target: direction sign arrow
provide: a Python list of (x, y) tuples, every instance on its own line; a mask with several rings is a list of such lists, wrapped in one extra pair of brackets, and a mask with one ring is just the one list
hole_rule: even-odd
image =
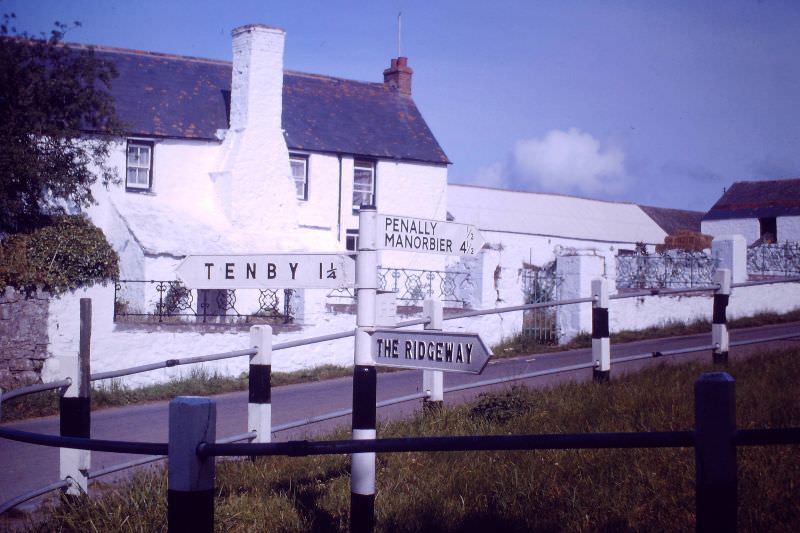
[(477, 333), (447, 333), (439, 331), (411, 331), (391, 329), (378, 329), (372, 333), (372, 356), (377, 366), (384, 366), (480, 374), (487, 363), (491, 353)]
[(464, 224), (401, 216), (378, 214), (378, 244), (378, 249), (402, 250), (450, 255), (477, 255), (485, 241), (475, 226)]
[(199, 255), (187, 256), (177, 267), (176, 274), (187, 287), (197, 289), (274, 288), (314, 288), (339, 289), (354, 286), (355, 276), (355, 260), (349, 255), (331, 253), (276, 253), (270, 254), (235, 255)]

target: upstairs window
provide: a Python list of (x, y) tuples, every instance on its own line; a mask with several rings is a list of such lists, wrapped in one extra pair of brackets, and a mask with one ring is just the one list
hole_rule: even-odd
[(153, 142), (129, 140), (127, 144), (126, 177), (126, 189), (137, 191), (150, 191), (152, 184), (152, 162)]
[(361, 205), (374, 205), (375, 177), (375, 162), (366, 160), (354, 160), (354, 167), (353, 198), (353, 206), (354, 210), (359, 209)]
[(308, 200), (308, 159), (306, 156), (295, 154), (290, 154), (290, 166), (296, 190), (296, 197), (300, 200)]
[(358, 231), (359, 230), (355, 229), (350, 230), (349, 228), (346, 232), (346, 250), (353, 251), (358, 251)]

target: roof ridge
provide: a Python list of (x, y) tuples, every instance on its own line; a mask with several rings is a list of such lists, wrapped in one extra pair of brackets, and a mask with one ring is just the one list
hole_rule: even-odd
[(621, 200), (610, 200), (584, 197), (562, 193), (558, 193), (534, 191), (530, 191), (515, 189), (511, 189), (479, 185), (455, 183), (448, 183), (448, 186), (457, 186), (493, 190), (503, 192), (520, 193), (538, 195), (545, 195), (599, 202), (623, 205), (630, 205), (639, 207), (639, 205), (633, 202)]
[(773, 183), (795, 181), (800, 181), (800, 177), (792, 177), (788, 178), (763, 179), (741, 180), (733, 182), (732, 186), (738, 184), (748, 184), (769, 183)]

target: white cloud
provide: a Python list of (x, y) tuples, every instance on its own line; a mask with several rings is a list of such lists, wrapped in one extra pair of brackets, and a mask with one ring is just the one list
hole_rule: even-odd
[(512, 172), (516, 181), (532, 181), (547, 191), (592, 193), (601, 192), (617, 192), (622, 189), (625, 176), (624, 155), (620, 149), (613, 147), (603, 148), (598, 140), (591, 135), (574, 128), (565, 131), (551, 130), (542, 139), (526, 139), (518, 141), (515, 145), (512, 154)]
[(540, 138), (523, 139), (516, 142), (506, 162), (493, 164), (478, 170), (475, 182), (489, 186), (578, 194), (618, 194), (625, 188), (626, 174), (624, 163), (625, 156), (621, 149), (613, 146), (603, 146), (600, 141), (591, 135), (574, 128), (567, 130), (551, 130)]

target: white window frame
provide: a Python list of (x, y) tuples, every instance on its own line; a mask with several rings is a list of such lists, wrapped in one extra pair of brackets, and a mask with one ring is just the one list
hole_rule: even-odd
[[(297, 200), (308, 201), (308, 167), (309, 159), (307, 155), (299, 154), (290, 154), (290, 167), (292, 171), (292, 178), (295, 185), (296, 196)], [(295, 174), (295, 163), (302, 163), (303, 167), (303, 176), (301, 177)], [(302, 182), (302, 194), (298, 191), (298, 187)]]
[(359, 229), (347, 229), (346, 232), (345, 246), (346, 250), (353, 251), (358, 251)]
[[(128, 139), (125, 153), (126, 161), (125, 182), (127, 191), (150, 191), (152, 187), (154, 142), (137, 139)], [(147, 162), (137, 161), (131, 162), (131, 148), (138, 150), (147, 149)], [(133, 181), (130, 179), (132, 169), (135, 173), (137, 180)], [(142, 173), (146, 176), (146, 183), (141, 182)], [(141, 153), (137, 158), (141, 159)]]
[[(376, 164), (374, 160), (358, 159), (354, 159), (353, 184), (353, 207), (354, 211), (358, 211), (362, 203), (375, 205), (375, 186)], [(356, 183), (356, 171), (370, 171), (370, 182), (367, 187)], [(357, 195), (363, 195), (367, 195), (367, 202), (356, 203)]]

